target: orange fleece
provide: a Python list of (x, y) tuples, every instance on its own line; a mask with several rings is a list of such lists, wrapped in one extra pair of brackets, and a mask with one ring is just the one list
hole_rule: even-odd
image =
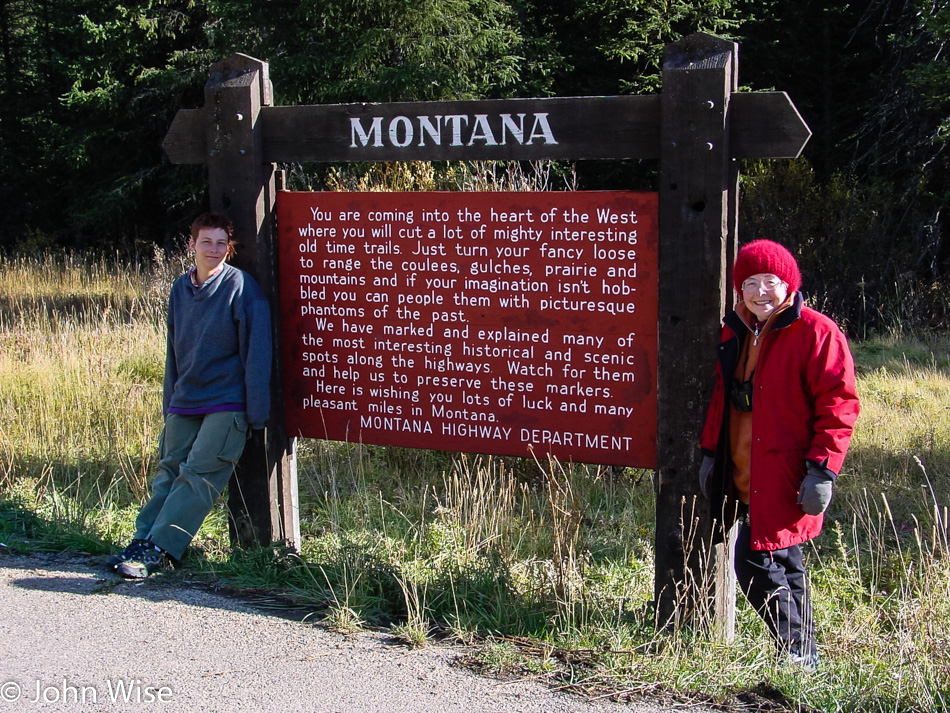
[[(750, 496), (751, 456), (753, 411), (740, 411), (730, 402), (730, 449), (733, 467), (732, 474), (737, 496), (743, 503), (749, 504)], [(768, 318), (757, 334), (751, 335), (744, 340), (733, 379), (742, 382), (753, 379), (763, 339), (770, 329), (777, 315), (792, 305), (794, 292), (782, 303)], [(755, 316), (741, 301), (736, 307), (736, 311), (746, 325), (758, 322)]]

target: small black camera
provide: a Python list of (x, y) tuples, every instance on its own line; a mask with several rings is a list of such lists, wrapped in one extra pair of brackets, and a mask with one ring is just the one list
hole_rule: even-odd
[(751, 380), (742, 382), (733, 379), (731, 386), (731, 398), (733, 406), (740, 412), (751, 412), (753, 400), (753, 384)]

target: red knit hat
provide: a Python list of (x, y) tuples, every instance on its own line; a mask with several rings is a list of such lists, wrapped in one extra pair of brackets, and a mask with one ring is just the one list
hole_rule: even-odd
[(763, 238), (746, 244), (739, 249), (734, 266), (733, 275), (734, 286), (737, 293), (742, 294), (742, 283), (752, 275), (761, 274), (774, 274), (788, 285), (789, 292), (798, 291), (801, 285), (801, 275), (796, 260), (786, 248), (775, 242)]

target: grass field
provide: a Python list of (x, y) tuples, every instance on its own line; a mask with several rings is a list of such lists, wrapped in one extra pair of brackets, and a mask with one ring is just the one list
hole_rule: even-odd
[[(299, 447), (302, 553), (230, 550), (225, 511), (220, 508), (208, 519), (185, 562), (193, 570), (229, 584), (273, 592), (275, 607), (285, 598), (313, 609), (313, 620), (341, 630), (383, 625), (412, 647), (445, 637), (472, 645), (469, 665), (488, 671), (544, 678), (557, 685), (595, 695), (671, 697), (681, 701), (763, 701), (789, 710), (858, 711), (940, 711), (950, 703), (950, 553), (947, 504), (950, 499), (950, 342), (943, 340), (877, 340), (854, 344), (863, 410), (825, 531), (808, 549), (823, 666), (812, 677), (774, 666), (771, 646), (757, 617), (740, 601), (735, 642), (721, 642), (697, 628), (657, 633), (652, 620), (654, 499), (652, 472), (584, 467), (304, 440)], [(103, 554), (124, 543), (148, 487), (159, 430), (165, 295), (183, 260), (157, 257), (149, 265), (49, 256), (0, 260), (0, 542), (14, 550), (69, 550)]]

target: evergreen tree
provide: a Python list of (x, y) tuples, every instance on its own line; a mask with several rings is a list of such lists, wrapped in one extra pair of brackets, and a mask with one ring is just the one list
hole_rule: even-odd
[(145, 0), (113, 6), (88, 0), (46, 0), (36, 3), (10, 3), (4, 7), (18, 11), (4, 68), (8, 76), (0, 106), (2, 129), (0, 133), (0, 184), (4, 203), (19, 209), (6, 216), (0, 244), (11, 244), (28, 237), (33, 243), (76, 246), (120, 243), (136, 237), (152, 241), (163, 239), (166, 209), (182, 199), (175, 193), (173, 175), (180, 172), (163, 162), (160, 143), (175, 112), (189, 94), (200, 93), (212, 55), (202, 50), (204, 21), (199, 4), (189, 0)]
[(288, 104), (360, 101), (389, 102), (396, 101), (465, 99), (508, 96), (517, 85), (522, 64), (521, 42), (510, 6), (501, 0), (223, 0), (210, 5), (218, 20), (209, 28), (213, 46), (222, 56), (238, 50), (269, 61), (279, 103)]

